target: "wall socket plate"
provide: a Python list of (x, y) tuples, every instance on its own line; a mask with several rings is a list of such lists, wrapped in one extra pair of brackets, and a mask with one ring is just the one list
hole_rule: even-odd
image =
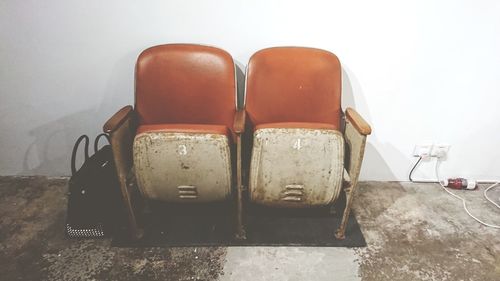
[(417, 144), (414, 149), (413, 156), (418, 157), (426, 158), (431, 156), (431, 152), (432, 150), (433, 144)]
[(445, 158), (447, 157), (449, 149), (450, 149), (451, 145), (442, 143), (444, 144), (436, 144), (432, 147), (430, 156), (432, 157)]
[(438, 143), (440, 144), (416, 144), (413, 153), (414, 158), (415, 157), (419, 157), (426, 158), (433, 157), (442, 158), (446, 158), (451, 145), (443, 143)]

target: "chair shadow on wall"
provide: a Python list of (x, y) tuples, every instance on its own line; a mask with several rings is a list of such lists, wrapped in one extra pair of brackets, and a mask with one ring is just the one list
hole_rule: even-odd
[[(33, 142), (29, 145), (24, 154), (22, 165), (22, 171), (18, 175), (36, 175), (67, 176), (70, 172), (71, 151), (74, 143), (79, 135), (85, 133), (90, 133), (88, 125), (91, 121), (93, 114), (91, 109), (73, 114), (45, 124), (29, 131), (28, 136), (34, 138)], [(83, 163), (83, 144), (77, 156), (77, 167)], [(89, 154), (93, 154), (93, 142), (89, 146)], [(92, 134), (88, 136), (92, 138)]]
[[(22, 171), (19, 175), (39, 175), (66, 176), (70, 175), (71, 154), (74, 143), (80, 135), (85, 134), (89, 136), (91, 142), (89, 146), (89, 154), (93, 155), (93, 138), (102, 131), (102, 126), (107, 119), (122, 106), (133, 103), (135, 61), (141, 50), (137, 49), (129, 52), (118, 60), (113, 66), (101, 94), (91, 95), (87, 93), (80, 93), (86, 95), (95, 100), (90, 108), (68, 115), (64, 116), (59, 119), (30, 130), (28, 134), (34, 139), (27, 149), (24, 155)], [(77, 154), (77, 169), (83, 162), (83, 144)], [(101, 140), (101, 147), (105, 141)]]
[[(372, 135), (368, 136), (365, 150), (365, 154), (362, 166), (360, 179), (367, 178), (386, 181), (388, 180), (395, 181), (397, 178), (392, 171), (385, 159), (386, 158), (394, 159), (394, 158), (402, 160), (399, 162), (407, 162), (407, 160), (392, 144), (380, 141), (377, 137), (377, 128), (374, 126), (368, 105), (364, 97), (364, 93), (359, 82), (356, 77), (350, 69), (343, 65), (342, 70), (342, 104), (343, 108), (351, 107), (357, 110), (366, 120), (372, 127), (373, 131)], [(384, 157), (379, 151), (379, 148), (383, 148)]]
[(238, 108), (243, 108), (244, 106), (244, 102), (245, 96), (244, 98), (245, 84), (245, 66), (240, 62), (238, 60), (234, 60), (235, 64), (236, 71), (237, 85), (237, 90)]

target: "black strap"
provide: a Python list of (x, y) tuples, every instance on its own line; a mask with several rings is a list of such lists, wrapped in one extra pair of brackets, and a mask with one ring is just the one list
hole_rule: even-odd
[(89, 157), (88, 151), (89, 143), (89, 139), (87, 135), (81, 135), (77, 140), (73, 148), (71, 159), (71, 171), (73, 176), (76, 172), (76, 166), (75, 168), (76, 163), (75, 162), (76, 158), (76, 154), (79, 146), (82, 140), (85, 140), (85, 148), (84, 146), (85, 152), (84, 150), (85, 156), (85, 161), (87, 161)]
[(104, 136), (107, 140), (110, 145), (111, 141), (109, 135), (105, 133), (102, 133), (100, 134), (95, 138), (94, 143), (94, 153), (97, 153), (98, 149), (98, 146), (100, 138)]

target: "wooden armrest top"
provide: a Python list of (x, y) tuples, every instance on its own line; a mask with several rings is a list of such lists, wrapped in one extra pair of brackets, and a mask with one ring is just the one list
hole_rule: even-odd
[(236, 134), (240, 134), (244, 132), (245, 128), (246, 114), (245, 110), (239, 109), (241, 110), (236, 111), (234, 118), (233, 129)]
[(372, 131), (372, 130), (369, 124), (352, 108), (347, 108), (346, 111), (346, 117), (348, 120), (360, 134), (365, 135), (370, 135)]
[(103, 131), (106, 133), (110, 133), (114, 131), (120, 127), (131, 115), (133, 112), (133, 106), (129, 105), (122, 108), (117, 112), (105, 123), (103, 127)]

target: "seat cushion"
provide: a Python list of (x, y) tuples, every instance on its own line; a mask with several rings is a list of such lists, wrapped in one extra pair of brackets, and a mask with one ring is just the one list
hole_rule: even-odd
[(191, 133), (210, 134), (216, 134), (225, 135), (230, 137), (230, 131), (226, 126), (222, 125), (217, 125), (195, 124), (154, 124), (152, 125), (142, 125), (138, 127), (136, 134), (138, 135), (142, 133), (149, 132), (159, 131), (164, 132)]
[(152, 47), (142, 52), (137, 60), (136, 71), (135, 107), (140, 125), (159, 124), (164, 123), (221, 124), (231, 128), (236, 108), (236, 91), (235, 66), (231, 55), (225, 51), (214, 47), (192, 44), (167, 44)]
[(255, 127), (255, 131), (256, 130), (267, 128), (292, 128), (313, 129), (319, 129), (336, 130), (340, 129), (336, 125), (327, 123), (321, 123), (301, 122), (280, 122), (276, 123), (266, 123), (260, 124)]
[(308, 122), (327, 123), (339, 126), (341, 118), (341, 66), (337, 56), (327, 51), (313, 48), (293, 47), (277, 47), (260, 50), (250, 58), (247, 68), (246, 93), (246, 109), (250, 120), (255, 126), (265, 123), (286, 122)]

